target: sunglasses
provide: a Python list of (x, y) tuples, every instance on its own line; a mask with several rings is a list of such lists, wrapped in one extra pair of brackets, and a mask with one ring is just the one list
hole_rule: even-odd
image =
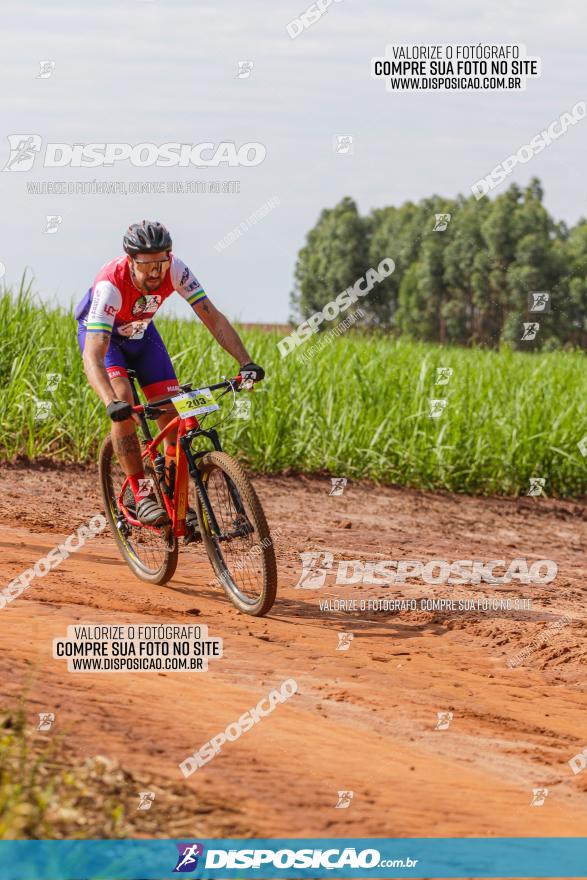
[(153, 261), (138, 260), (134, 259), (133, 262), (136, 268), (138, 266), (138, 271), (144, 274), (151, 274), (152, 270), (156, 269), (158, 274), (168, 269), (170, 265), (170, 261), (169, 259)]

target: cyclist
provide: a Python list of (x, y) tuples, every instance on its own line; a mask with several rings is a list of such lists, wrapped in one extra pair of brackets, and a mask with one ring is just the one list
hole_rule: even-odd
[[(159, 222), (144, 220), (129, 226), (123, 238), (124, 254), (104, 264), (75, 311), (78, 322), (78, 340), (88, 381), (104, 404), (112, 422), (113, 447), (134, 494), (137, 518), (143, 525), (162, 526), (169, 522), (168, 515), (146, 483), (135, 424), (138, 419), (132, 412), (133, 399), (127, 369), (133, 369), (147, 399), (152, 403), (179, 391), (179, 384), (167, 350), (152, 320), (160, 305), (175, 291), (183, 297), (222, 347), (238, 362), (240, 369), (250, 371), (256, 383), (264, 378), (264, 370), (253, 362), (236, 331), (227, 319), (210, 301), (200, 283), (185, 264), (172, 253), (172, 239), (166, 227)], [(176, 433), (164, 441), (167, 466), (175, 456)], [(170, 412), (156, 420), (160, 430), (174, 418)], [(188, 507), (187, 522), (194, 528), (197, 522), (195, 511)]]

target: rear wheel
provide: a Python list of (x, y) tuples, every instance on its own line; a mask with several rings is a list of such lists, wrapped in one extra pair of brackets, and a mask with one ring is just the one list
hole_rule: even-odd
[[(113, 448), (111, 436), (107, 435), (103, 443), (99, 455), (99, 472), (102, 494), (107, 517), (120, 551), (125, 561), (137, 577), (144, 581), (156, 584), (165, 584), (173, 575), (177, 567), (178, 549), (177, 542), (170, 526), (155, 530), (144, 527), (136, 527), (129, 524), (117, 503), (125, 477), (124, 473)], [(160, 488), (150, 461), (144, 463), (145, 477), (151, 480), (154, 494), (161, 505), (165, 507)], [(132, 490), (127, 486), (123, 500), (126, 509), (135, 509), (135, 502)]]
[(275, 600), (277, 584), (277, 570), (274, 549), (267, 522), (258, 496), (241, 466), (225, 452), (211, 452), (203, 457), (199, 466), (204, 485), (221, 533), (220, 538), (214, 535), (201, 500), (198, 495), (197, 510), (203, 542), (215, 572), (229, 598), (238, 609), (250, 615), (262, 616), (270, 610)]

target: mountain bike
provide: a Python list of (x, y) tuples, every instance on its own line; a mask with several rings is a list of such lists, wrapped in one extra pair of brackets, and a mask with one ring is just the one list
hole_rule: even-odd
[[(144, 526), (137, 520), (134, 493), (114, 451), (110, 433), (103, 441), (99, 456), (99, 476), (106, 513), (121, 555), (134, 574), (143, 581), (160, 585), (169, 581), (175, 572), (178, 560), (178, 539), (183, 537), (186, 544), (201, 541), (216, 575), (229, 598), (241, 612), (260, 617), (271, 609), (276, 596), (277, 570), (274, 549), (267, 521), (257, 494), (240, 464), (223, 451), (216, 427), (204, 428), (201, 423), (220, 408), (219, 399), (232, 391), (234, 406), (237, 392), (252, 388), (252, 381), (241, 375), (218, 383), (193, 389), (192, 383), (180, 385), (180, 391), (155, 403), (140, 404), (135, 382), (136, 374), (130, 369), (128, 373), (133, 395), (133, 411), (138, 417), (142, 436), (141, 451), (148, 494), (152, 492), (167, 511), (170, 523), (162, 527)], [(166, 469), (164, 456), (158, 448), (166, 436), (177, 427), (176, 460)], [(147, 420), (172, 411), (178, 415), (153, 438)], [(195, 489), (195, 507), (199, 529), (192, 528), (186, 521), (190, 479)], [(194, 451), (193, 446), (203, 441), (205, 448)]]

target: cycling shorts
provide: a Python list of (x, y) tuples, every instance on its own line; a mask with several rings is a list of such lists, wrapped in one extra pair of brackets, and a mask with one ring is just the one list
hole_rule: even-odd
[[(146, 329), (142, 339), (132, 340), (113, 332), (104, 360), (105, 367), (110, 378), (128, 377), (128, 369), (134, 370), (141, 388), (148, 400), (160, 398), (179, 391), (179, 384), (168, 352), (152, 321)], [(78, 343), (82, 354), (84, 349), (86, 336), (86, 328), (80, 319), (78, 323)]]

